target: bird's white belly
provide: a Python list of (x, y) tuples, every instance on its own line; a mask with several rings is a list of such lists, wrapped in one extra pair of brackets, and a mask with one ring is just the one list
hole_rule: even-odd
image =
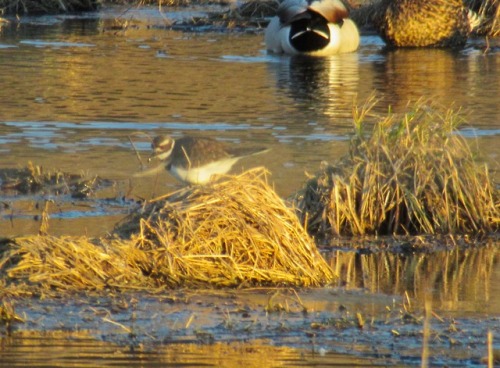
[(170, 168), (170, 173), (180, 180), (192, 184), (204, 184), (210, 181), (213, 175), (222, 175), (227, 173), (231, 168), (239, 159), (239, 157), (233, 157), (222, 160), (210, 163), (200, 167), (194, 168), (185, 168), (172, 165)]

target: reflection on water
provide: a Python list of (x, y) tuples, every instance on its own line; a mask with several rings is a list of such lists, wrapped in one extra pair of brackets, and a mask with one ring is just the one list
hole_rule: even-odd
[(491, 124), (498, 129), (500, 125), (500, 110), (498, 105), (491, 100), (492, 94), (497, 92), (500, 87), (500, 78), (497, 77), (500, 71), (500, 63), (497, 56), (485, 55), (478, 51), (467, 53), (459, 53), (455, 51), (436, 49), (402, 49), (384, 53), (385, 59), (383, 63), (374, 63), (374, 69), (376, 77), (373, 85), (375, 89), (389, 93), (386, 100), (399, 110), (405, 108), (409, 100), (416, 100), (422, 97), (430, 98), (446, 106), (453, 104), (457, 107), (462, 107), (471, 112), (470, 119), (471, 123), (484, 127)]
[(281, 57), (279, 62), (267, 64), (276, 81), (277, 88), (284, 91), (286, 95), (290, 96), (294, 102), (294, 106), (309, 115), (323, 114), (330, 118), (343, 118), (348, 120), (352, 116), (348, 108), (354, 103), (359, 87), (359, 55), (355, 53), (350, 53), (321, 58), (301, 56), (287, 57)]
[(199, 344), (173, 344), (166, 347), (153, 348), (117, 346), (113, 344), (97, 341), (85, 333), (73, 333), (56, 331), (48, 333), (35, 332), (31, 333), (17, 333), (7, 337), (0, 337), (0, 367), (26, 367), (68, 366), (79, 367), (114, 367), (118, 366), (137, 367), (181, 367), (257, 367), (296, 366), (319, 366), (335, 362), (335, 366), (372, 366), (372, 360), (359, 358), (340, 354), (306, 351), (283, 347), (274, 347), (259, 341), (251, 343), (220, 343), (207, 345)]
[(347, 288), (364, 288), (371, 292), (401, 295), (407, 294), (422, 304), (428, 294), (433, 294), (435, 301), (434, 305), (441, 310), (452, 311), (462, 311), (496, 313), (500, 310), (500, 293), (498, 293), (498, 279), (500, 271), (500, 252), (497, 244), (491, 246), (464, 250), (458, 249), (428, 253), (401, 254), (385, 252), (370, 254), (363, 254), (337, 251), (329, 256), (331, 265)]

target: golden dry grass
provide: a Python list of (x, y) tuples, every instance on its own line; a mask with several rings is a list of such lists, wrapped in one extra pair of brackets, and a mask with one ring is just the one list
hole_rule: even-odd
[(500, 36), (500, 0), (465, 0), (466, 5), (475, 11), (480, 17), (480, 21), (478, 26), (475, 30), (475, 33), (479, 35), (484, 35), (494, 37)]
[(4, 254), (0, 267), (7, 280), (23, 283), (22, 287), (12, 287), (17, 293), (28, 292), (33, 288), (43, 290), (47, 293), (54, 289), (71, 291), (92, 290), (101, 290), (108, 288), (128, 289), (154, 287), (154, 281), (144, 277), (141, 270), (128, 263), (142, 255), (133, 248), (133, 243), (116, 241), (91, 239), (84, 237), (56, 237), (45, 235), (17, 238), (12, 249)]
[[(0, 272), (4, 277), (4, 290), (12, 285), (12, 294), (30, 293), (34, 288), (48, 294), (54, 290), (81, 291), (111, 289), (116, 290), (168, 288), (182, 286), (186, 287), (272, 285), (319, 286), (333, 281), (334, 274), (319, 253), (313, 241), (301, 225), (293, 211), (287, 207), (266, 181), (266, 172), (262, 169), (255, 169), (234, 177), (230, 177), (208, 186), (191, 187), (151, 201), (120, 224), (114, 238), (90, 239), (83, 237), (64, 237), (40, 236), (20, 238), (2, 248), (0, 262)], [(118, 234), (128, 234), (129, 238), (119, 237)]]
[[(150, 254), (142, 267), (146, 273), (165, 279), (166, 283), (177, 285), (188, 281), (227, 286), (238, 285), (242, 283), (279, 284), (310, 286), (325, 284), (332, 280), (333, 275), (316, 248), (314, 242), (301, 225), (293, 211), (286, 206), (283, 201), (267, 183), (264, 169), (254, 169), (227, 180), (221, 181), (209, 186), (196, 186), (150, 202), (140, 216), (140, 227), (138, 235), (132, 237), (137, 246)], [(133, 218), (133, 224), (138, 222)]]
[(324, 163), (318, 173), (308, 181), (294, 198), (301, 220), (312, 235), (325, 238), (341, 235), (450, 234), (487, 234), (497, 232), (500, 226), (500, 194), (491, 179), (486, 165), (477, 161), (476, 156), (463, 136), (459, 134), (457, 129), (462, 120), (460, 113), (451, 109), (444, 110), (418, 102), (402, 116), (390, 113), (375, 124), (369, 133), (365, 119), (373, 104), (371, 99), (363, 108), (354, 110), (354, 131), (349, 154), (334, 165)]

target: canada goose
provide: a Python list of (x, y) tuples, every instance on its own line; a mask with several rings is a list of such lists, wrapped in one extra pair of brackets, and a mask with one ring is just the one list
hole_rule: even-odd
[(348, 11), (341, 0), (284, 0), (280, 5), (277, 11), (277, 16), (272, 18), (265, 32), (265, 43), (268, 51), (276, 53), (322, 55), (329, 55), (355, 51), (359, 45), (359, 33), (356, 25), (348, 16)]

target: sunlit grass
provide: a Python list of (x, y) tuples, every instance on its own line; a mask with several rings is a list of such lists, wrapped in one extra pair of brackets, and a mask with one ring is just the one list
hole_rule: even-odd
[(271, 286), (319, 286), (332, 282), (335, 276), (294, 213), (267, 183), (265, 170), (255, 169), (234, 177), (226, 178), (211, 185), (190, 187), (148, 202), (119, 225), (113, 237), (96, 239), (84, 237), (57, 237), (46, 235), (12, 239), (0, 252), (0, 273), (6, 282), (5, 290), (12, 285), (12, 294), (29, 293), (34, 290), (48, 294), (55, 291), (149, 290), (178, 287), (221, 287), (262, 285)]
[[(496, 37), (500, 35), (500, 0), (465, 0), (464, 4), (475, 13), (477, 14), (476, 28), (473, 30), (472, 34), (492, 37)], [(377, 22), (376, 18), (380, 16), (381, 4), (380, 6), (382, 0), (371, 0), (363, 3), (351, 10), (350, 17), (361, 27), (373, 27)]]
[(366, 123), (366, 117), (373, 105), (373, 101), (368, 101), (364, 107), (353, 109), (354, 125), (349, 154), (332, 164), (324, 163), (317, 174), (308, 181), (294, 198), (301, 220), (312, 235), (321, 238), (342, 235), (388, 234), (485, 234), (498, 231), (500, 223), (500, 194), (490, 177), (488, 167), (477, 159), (467, 140), (459, 134), (458, 127), (463, 121), (460, 112), (452, 109), (444, 110), (419, 102), (410, 107), (407, 113), (400, 115), (390, 112), (373, 125)]
[(479, 16), (480, 21), (475, 33), (488, 36), (495, 37), (500, 36), (500, 0), (465, 0), (465, 4), (476, 12)]

